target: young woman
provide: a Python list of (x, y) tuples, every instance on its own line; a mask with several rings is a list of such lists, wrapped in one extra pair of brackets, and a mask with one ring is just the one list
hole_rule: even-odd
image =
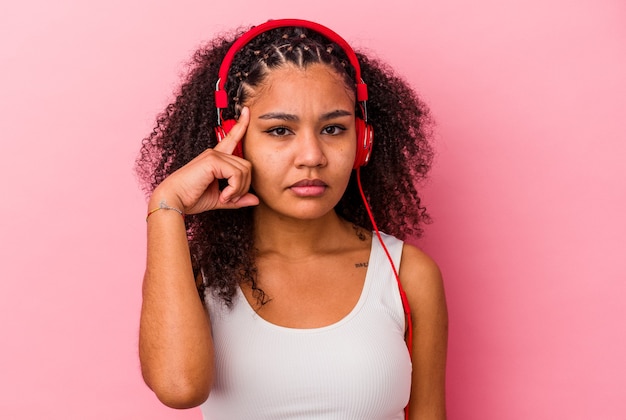
[(147, 267), (144, 279), (139, 348), (143, 379), (165, 405), (178, 408), (201, 406), (205, 419), (402, 419), (407, 413), (411, 419), (444, 419), (447, 313), (441, 275), (435, 263), (419, 249), (401, 241), (421, 234), (421, 224), (427, 217), (415, 184), (427, 174), (432, 154), (427, 138), (427, 111), (410, 87), (382, 63), (357, 53), (334, 32), (316, 23), (297, 20), (268, 21), (236, 37), (219, 38), (195, 54), (191, 69), (174, 102), (159, 117), (154, 131), (144, 141), (136, 166), (149, 194)]

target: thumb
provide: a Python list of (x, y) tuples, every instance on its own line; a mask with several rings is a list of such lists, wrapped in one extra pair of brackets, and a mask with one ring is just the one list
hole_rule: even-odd
[(259, 204), (259, 200), (257, 196), (251, 193), (247, 193), (242, 196), (236, 200), (231, 200), (224, 202), (218, 201), (214, 209), (236, 209), (244, 207), (255, 206)]
[(238, 120), (230, 130), (225, 138), (215, 146), (214, 150), (224, 153), (232, 155), (238, 144), (244, 137), (250, 121), (250, 113), (248, 107), (244, 107), (242, 110)]

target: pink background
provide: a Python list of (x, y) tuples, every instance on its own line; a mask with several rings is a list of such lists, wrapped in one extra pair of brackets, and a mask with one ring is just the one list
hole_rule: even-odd
[(626, 417), (626, 256), (626, 6), (623, 0), (401, 1), (274, 1), (266, 8), (258, 1), (55, 1), (5, 2), (0, 11), (0, 233), (0, 417), (4, 419), (200, 419), (199, 411), (174, 411), (161, 406), (141, 381), (136, 350), (141, 278), (144, 259), (145, 202), (131, 170), (141, 139), (151, 130), (155, 115), (168, 102), (189, 55), (201, 41), (222, 30), (278, 17), (297, 17), (320, 21), (343, 35), (356, 47), (366, 47), (388, 61), (422, 93), (437, 120), (437, 162), (424, 194), (435, 221), (419, 244), (439, 262), (445, 275), (451, 321), (448, 380), (450, 419), (621, 419)]

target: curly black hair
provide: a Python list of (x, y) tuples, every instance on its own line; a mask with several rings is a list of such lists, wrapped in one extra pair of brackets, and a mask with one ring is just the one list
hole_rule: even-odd
[[(404, 240), (421, 236), (422, 224), (431, 221), (417, 190), (419, 182), (425, 178), (431, 166), (433, 151), (429, 142), (431, 121), (427, 107), (412, 88), (386, 64), (357, 50), (362, 77), (368, 86), (369, 97), (367, 102), (368, 122), (374, 129), (373, 153), (368, 164), (360, 170), (365, 195), (380, 230)], [(135, 169), (148, 196), (169, 175), (205, 150), (218, 144), (214, 129), (217, 123), (214, 93), (220, 65), (230, 46), (243, 32), (239, 30), (216, 38), (197, 50), (189, 64), (189, 70), (173, 102), (158, 116), (153, 131), (143, 140)], [(229, 306), (239, 284), (248, 282), (261, 304), (265, 302), (266, 296), (256, 283), (254, 231), (252, 207), (235, 210), (216, 210), (186, 217), (187, 233), (193, 266), (200, 296), (210, 290)], [(347, 87), (355, 89), (354, 70), (342, 48), (315, 32), (301, 27), (285, 27), (264, 32), (252, 40), (236, 54), (229, 72), (226, 88), (230, 104), (224, 112), (224, 118), (237, 118), (240, 108), (253, 88), (263, 82), (268, 72), (288, 62), (303, 67), (315, 63), (323, 63), (331, 67), (344, 78)], [(373, 227), (361, 198), (354, 171), (345, 192), (335, 209), (338, 215), (356, 225), (369, 230)], [(355, 103), (356, 114), (362, 111)]]

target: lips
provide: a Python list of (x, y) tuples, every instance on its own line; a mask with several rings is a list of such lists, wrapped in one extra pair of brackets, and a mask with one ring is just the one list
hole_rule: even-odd
[(327, 185), (322, 181), (318, 179), (309, 180), (306, 179), (299, 181), (292, 185), (290, 188), (299, 187), (320, 186), (326, 187), (325, 186)]
[(326, 190), (327, 184), (322, 181), (318, 179), (308, 180), (310, 179), (305, 179), (297, 182), (290, 186), (289, 188), (292, 192), (298, 196), (303, 197), (316, 197), (322, 195)]

